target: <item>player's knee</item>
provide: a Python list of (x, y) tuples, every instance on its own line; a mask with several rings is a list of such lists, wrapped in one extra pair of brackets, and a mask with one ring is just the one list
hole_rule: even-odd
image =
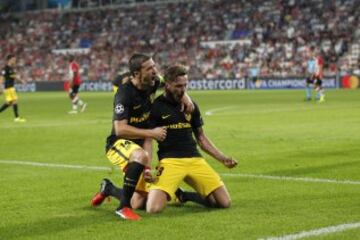
[(132, 160), (137, 162), (143, 165), (145, 165), (149, 164), (150, 158), (149, 159), (149, 154), (145, 151), (141, 149), (135, 151), (131, 154), (131, 158)]
[(134, 194), (131, 200), (131, 205), (133, 209), (144, 209), (146, 208), (145, 203), (146, 205), (146, 197), (140, 194), (134, 193)]
[(167, 197), (166, 193), (161, 190), (156, 189), (152, 189), (149, 193), (146, 206), (146, 212), (152, 214), (159, 213), (165, 208), (167, 201)]
[(208, 198), (210, 201), (215, 203), (215, 207), (220, 208), (227, 208), (231, 207), (231, 199), (229, 194), (225, 186), (222, 186), (214, 191)]
[(231, 201), (228, 197), (228, 199), (225, 199), (221, 201), (218, 205), (220, 208), (230, 208), (231, 206)]
[(153, 204), (148, 204), (146, 207), (146, 212), (150, 214), (154, 214), (159, 213), (163, 210), (164, 207), (163, 204), (157, 203), (151, 203)]

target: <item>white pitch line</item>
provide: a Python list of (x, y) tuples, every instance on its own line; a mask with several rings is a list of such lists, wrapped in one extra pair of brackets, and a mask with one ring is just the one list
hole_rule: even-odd
[(62, 164), (43, 163), (39, 162), (22, 161), (6, 160), (0, 160), (0, 163), (3, 164), (23, 165), (27, 165), (41, 167), (60, 168), (80, 169), (90, 170), (103, 171), (109, 171), (113, 170), (109, 167), (93, 166), (78, 165)]
[(352, 223), (344, 224), (322, 228), (312, 230), (308, 231), (303, 231), (298, 233), (287, 235), (286, 235), (279, 237), (270, 237), (258, 239), (259, 240), (295, 240), (304, 238), (317, 236), (340, 232), (347, 230), (352, 229), (360, 228), (360, 222), (356, 222), (358, 223)]
[[(239, 108), (236, 106), (230, 106), (219, 108), (217, 108), (211, 109), (205, 112), (205, 115), (210, 116), (214, 115), (217, 113), (216, 115), (220, 115), (222, 116), (226, 115), (243, 114), (241, 115), (250, 114), (265, 114), (269, 113), (288, 112), (311, 111), (315, 109), (310, 107), (312, 106), (305, 106), (297, 105), (290, 108), (286, 108), (274, 109), (270, 107), (266, 108), (267, 109), (246, 110), (240, 110), (235, 112), (233, 111), (224, 111), (226, 110)], [(346, 108), (347, 109), (351, 109), (355, 107), (347, 107), (343, 106), (337, 107), (329, 106), (321, 107), (321, 110), (338, 109), (342, 109)], [(221, 112), (223, 113), (218, 113), (216, 112)]]
[(215, 114), (213, 113), (229, 109), (236, 108), (236, 106), (226, 106), (228, 107), (224, 107), (212, 109), (205, 112), (205, 115), (209, 116)]
[(30, 128), (49, 127), (60, 127), (64, 126), (83, 125), (89, 125), (96, 124), (111, 123), (110, 121), (98, 120), (82, 121), (62, 122), (48, 122), (44, 123), (40, 122), (31, 122), (31, 120), (26, 123), (16, 124), (5, 124), (0, 126), (0, 129), (19, 128)]
[[(220, 173), (220, 175), (228, 177), (254, 178), (259, 179), (277, 180), (286, 181), (299, 181), (303, 182), (326, 183), (339, 184), (354, 185), (360, 185), (360, 181), (346, 180), (325, 179), (315, 178), (296, 177), (280, 176), (265, 175), (257, 174), (232, 173)], [(41, 167), (61, 168), (78, 169), (92, 170), (103, 171), (111, 171), (112, 169), (111, 167), (95, 166), (78, 165), (64, 164), (60, 164), (46, 163), (26, 161), (8, 160), (0, 160), (0, 164), (24, 165), (27, 165)]]
[(257, 178), (258, 179), (281, 180), (284, 181), (294, 181), (311, 182), (330, 183), (341, 184), (360, 185), (360, 181), (346, 180), (326, 179), (316, 178), (298, 177), (278, 176), (269, 175), (255, 174), (250, 174), (224, 173), (220, 175), (232, 177)]

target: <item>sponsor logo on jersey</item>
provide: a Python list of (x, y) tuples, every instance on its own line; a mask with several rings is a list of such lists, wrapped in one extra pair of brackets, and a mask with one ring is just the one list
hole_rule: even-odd
[(172, 129), (182, 129), (191, 128), (191, 124), (189, 123), (181, 123), (180, 121), (180, 123), (168, 125), (167, 128)]
[(148, 120), (150, 113), (151, 112), (146, 112), (148, 113), (144, 113), (141, 117), (131, 117), (130, 119), (130, 123), (140, 123), (145, 121)]

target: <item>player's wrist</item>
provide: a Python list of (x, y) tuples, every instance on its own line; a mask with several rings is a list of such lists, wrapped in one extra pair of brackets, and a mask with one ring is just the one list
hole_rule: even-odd
[(227, 158), (224, 156), (225, 157), (221, 158), (221, 162), (224, 163), (226, 162)]

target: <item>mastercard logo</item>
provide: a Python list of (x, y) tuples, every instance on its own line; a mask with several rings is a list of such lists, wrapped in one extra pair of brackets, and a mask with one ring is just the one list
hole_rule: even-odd
[(341, 81), (342, 85), (343, 88), (354, 89), (359, 87), (360, 83), (360, 82), (358, 77), (353, 75), (354, 76), (347, 75), (343, 77)]

